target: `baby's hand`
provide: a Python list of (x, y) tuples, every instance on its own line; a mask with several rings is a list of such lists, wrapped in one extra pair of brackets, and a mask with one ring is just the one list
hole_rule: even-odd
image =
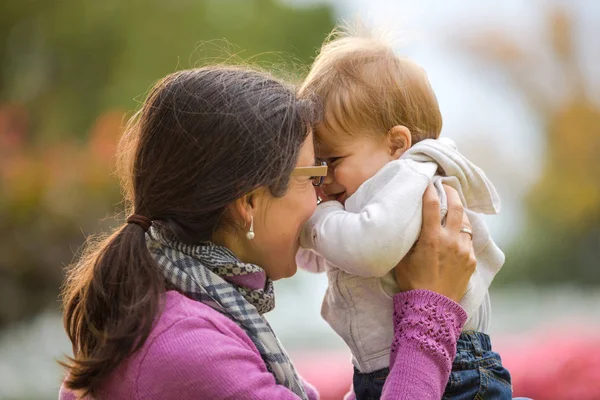
[(412, 250), (400, 262), (395, 269), (395, 276), (401, 291), (420, 289), (431, 290), (458, 302), (463, 298), (471, 276), (475, 270), (477, 262), (474, 253), (473, 244), (469, 234), (461, 233), (461, 228), (471, 229), (471, 225), (466, 215), (457, 191), (449, 186), (444, 186), (448, 201), (448, 214), (445, 226), (440, 225), (440, 199), (431, 183), (423, 195), (423, 223), (420, 236)]
[(297, 253), (296, 258), (296, 263), (298, 267), (311, 272), (316, 273), (320, 273), (325, 271), (325, 259), (313, 251), (306, 249), (300, 248)]

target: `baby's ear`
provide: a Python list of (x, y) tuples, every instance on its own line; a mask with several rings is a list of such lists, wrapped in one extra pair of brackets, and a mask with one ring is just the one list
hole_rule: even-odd
[(398, 159), (403, 153), (411, 147), (412, 143), (412, 139), (410, 130), (406, 127), (402, 125), (396, 125), (388, 131), (387, 135), (387, 139), (389, 148), (389, 152), (390, 156), (394, 159)]

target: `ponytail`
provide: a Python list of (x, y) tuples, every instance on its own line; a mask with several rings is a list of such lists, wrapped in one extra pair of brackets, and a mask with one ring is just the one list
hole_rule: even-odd
[(119, 366), (124, 359), (142, 347), (149, 335), (160, 306), (160, 297), (165, 289), (164, 279), (146, 247), (144, 226), (133, 221), (127, 221), (135, 223), (128, 223), (103, 240), (90, 240), (80, 261), (69, 269), (62, 292), (64, 312), (64, 326), (73, 346), (73, 356), (59, 363), (69, 371), (64, 385), (69, 389), (77, 392), (83, 397), (96, 394), (102, 381)]

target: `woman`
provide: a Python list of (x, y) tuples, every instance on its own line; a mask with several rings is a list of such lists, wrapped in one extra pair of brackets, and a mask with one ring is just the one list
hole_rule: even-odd
[[(126, 200), (132, 209), (126, 224), (96, 246), (90, 246), (81, 261), (69, 271), (64, 288), (64, 324), (73, 346), (74, 357), (62, 364), (69, 369), (59, 399), (90, 396), (101, 399), (318, 399), (315, 389), (300, 378), (263, 315), (274, 307), (273, 280), (294, 276), (300, 228), (316, 208), (315, 188), (326, 174), (326, 165), (315, 165), (311, 127), (318, 114), (309, 100), (298, 100), (291, 88), (263, 73), (233, 67), (210, 67), (178, 72), (167, 77), (154, 87), (120, 144), (120, 171)], [(440, 398), (447, 381), (457, 337), (467, 316), (453, 300), (460, 300), (475, 265), (469, 235), (458, 233), (466, 223), (457, 194), (449, 189), (450, 209), (445, 227), (440, 226), (439, 202), (432, 188), (424, 196), (423, 233), (413, 252), (397, 268), (396, 274), (404, 292), (395, 296), (395, 333), (390, 374), (382, 398)]]

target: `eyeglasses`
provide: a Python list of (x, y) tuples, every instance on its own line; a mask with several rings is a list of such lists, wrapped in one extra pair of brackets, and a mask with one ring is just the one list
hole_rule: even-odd
[(320, 186), (324, 183), (324, 179), (327, 175), (327, 169), (328, 169), (326, 161), (318, 159), (316, 161), (317, 165), (313, 166), (300, 167), (296, 167), (292, 172), (291, 176), (310, 176), (313, 186)]

